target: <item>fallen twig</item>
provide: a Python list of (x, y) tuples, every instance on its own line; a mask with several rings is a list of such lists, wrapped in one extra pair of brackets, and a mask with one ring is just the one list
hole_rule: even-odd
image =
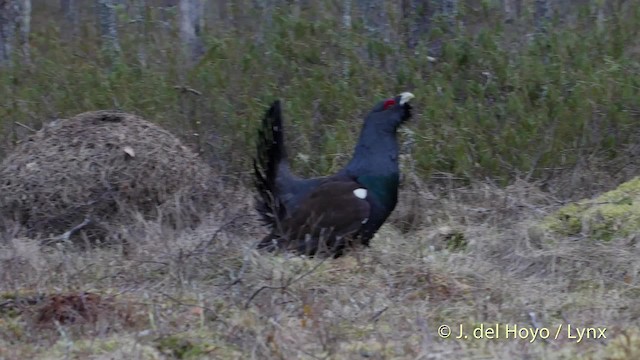
[(32, 128), (27, 125), (21, 123), (17, 121), (16, 121), (13, 123), (24, 128), (31, 131), (32, 132), (36, 132), (38, 131)]
[(81, 223), (75, 226), (61, 235), (52, 238), (45, 242), (43, 243), (46, 245), (58, 242), (67, 242), (71, 239), (69, 238), (78, 231), (90, 224), (92, 221), (89, 217), (85, 217), (84, 221)]
[(203, 94), (201, 92), (192, 88), (185, 86), (176, 85), (175, 87), (174, 85), (174, 89), (180, 90), (183, 93), (190, 93), (200, 96)]
[(388, 306), (385, 306), (385, 307), (378, 311), (371, 317), (370, 321), (375, 322), (377, 322), (382, 314), (388, 309)]

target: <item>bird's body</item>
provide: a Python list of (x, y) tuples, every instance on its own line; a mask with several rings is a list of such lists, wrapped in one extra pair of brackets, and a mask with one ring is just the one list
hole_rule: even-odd
[(397, 201), (399, 181), (398, 148), (396, 137), (396, 129), (411, 116), (409, 101), (414, 96), (409, 93), (404, 93), (395, 98), (386, 100), (376, 105), (367, 116), (351, 161), (335, 175), (308, 179), (301, 179), (290, 172), (284, 141), (280, 102), (274, 102), (264, 118), (262, 128), (259, 132), (258, 151), (254, 164), (255, 184), (258, 192), (257, 209), (264, 223), (272, 230), (259, 244), (260, 248), (277, 248), (291, 250), (302, 254), (313, 255), (318, 253), (340, 255), (345, 247), (358, 244), (369, 245), (370, 240), (395, 208)]

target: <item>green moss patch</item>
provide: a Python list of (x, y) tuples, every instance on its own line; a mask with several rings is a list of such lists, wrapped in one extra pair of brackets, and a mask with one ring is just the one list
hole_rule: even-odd
[(231, 348), (227, 345), (215, 344), (211, 341), (216, 335), (209, 333), (202, 333), (190, 332), (192, 333), (173, 334), (155, 340), (155, 347), (164, 354), (177, 359), (198, 359), (209, 356), (219, 356), (223, 358), (235, 358), (240, 356), (240, 352)]
[(621, 185), (616, 189), (605, 193), (593, 199), (584, 200), (566, 205), (544, 219), (541, 225), (545, 228), (562, 235), (569, 236), (584, 235), (597, 240), (608, 241), (616, 238), (629, 236), (640, 231), (640, 176)]

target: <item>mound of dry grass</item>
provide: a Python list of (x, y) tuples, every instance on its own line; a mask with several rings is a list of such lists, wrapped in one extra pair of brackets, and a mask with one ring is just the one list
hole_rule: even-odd
[(165, 223), (181, 228), (195, 224), (200, 218), (199, 214), (211, 209), (217, 202), (214, 197), (216, 193), (213, 182), (214, 176), (209, 167), (173, 135), (159, 127), (135, 115), (113, 111), (98, 111), (84, 113), (68, 119), (54, 121), (23, 142), (0, 165), (0, 213), (24, 227), (30, 237), (36, 234), (62, 234), (81, 224), (81, 232), (91, 238), (103, 238), (109, 235), (108, 229), (115, 224), (119, 226), (130, 223), (132, 214), (137, 213), (146, 218), (161, 217)]

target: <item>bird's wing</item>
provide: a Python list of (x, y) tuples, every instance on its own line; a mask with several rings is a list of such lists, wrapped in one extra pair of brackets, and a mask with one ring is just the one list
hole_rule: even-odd
[(290, 244), (289, 248), (294, 247), (299, 249), (301, 242), (307, 241), (305, 247), (318, 248), (318, 242), (326, 241), (330, 243), (334, 243), (357, 232), (368, 219), (371, 207), (367, 199), (367, 189), (362, 186), (354, 180), (341, 178), (328, 178), (301, 200), (295, 212), (282, 223), (282, 232)]

